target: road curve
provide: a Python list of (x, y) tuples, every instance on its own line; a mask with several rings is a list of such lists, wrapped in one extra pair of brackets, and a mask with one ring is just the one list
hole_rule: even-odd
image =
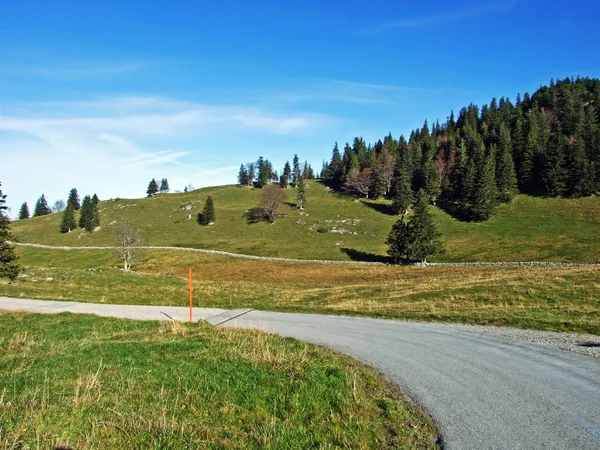
[[(406, 322), (374, 319), (251, 311), (227, 311), (215, 309), (197, 309), (194, 316), (217, 323), (231, 317), (236, 317), (220, 325), (259, 329), (330, 347), (352, 356), (374, 367), (400, 386), (432, 416), (440, 432), (445, 448), (454, 449), (600, 449), (600, 360), (587, 357), (538, 344), (460, 329), (450, 325)], [(66, 311), (152, 320), (168, 319), (164, 313), (176, 319), (186, 320), (187, 308), (101, 305), (66, 302), (29, 301), (0, 298), (0, 309), (17, 309), (38, 312), (59, 312)]]

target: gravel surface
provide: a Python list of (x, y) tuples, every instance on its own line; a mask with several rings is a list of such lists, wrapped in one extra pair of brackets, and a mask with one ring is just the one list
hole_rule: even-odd
[(574, 352), (596, 358), (600, 358), (600, 336), (588, 334), (569, 333), (531, 330), (503, 327), (475, 325), (453, 324), (449, 324), (450, 326), (472, 332), (489, 334), (538, 343), (560, 349)]

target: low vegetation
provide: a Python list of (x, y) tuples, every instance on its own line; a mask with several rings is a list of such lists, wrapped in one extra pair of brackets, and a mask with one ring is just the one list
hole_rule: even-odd
[(128, 304), (187, 305), (187, 268), (192, 267), (194, 275), (195, 301), (196, 306), (230, 308), (250, 308), (279, 311), (369, 316), (374, 317), (501, 325), (548, 330), (587, 332), (600, 335), (600, 272), (597, 267), (564, 268), (519, 267), (411, 267), (380, 265), (367, 266), (269, 262), (172, 251), (146, 251), (130, 273), (119, 270), (122, 264), (112, 251), (71, 251), (45, 250), (20, 247), (19, 252), (26, 276), (13, 283), (0, 283), (0, 296)]
[(435, 431), (431, 422), (421, 410), (402, 397), (396, 389), (371, 370), (348, 358), (311, 345), (254, 331), (216, 328), (203, 324), (140, 322), (67, 314), (51, 316), (0, 312), (0, 448), (12, 449), (69, 447), (74, 448), (126, 448), (137, 449), (160, 448), (437, 448)]

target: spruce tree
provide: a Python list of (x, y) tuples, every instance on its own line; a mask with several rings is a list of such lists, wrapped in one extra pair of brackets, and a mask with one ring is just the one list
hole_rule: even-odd
[(298, 180), (301, 174), (300, 165), (299, 159), (297, 154), (294, 154), (292, 166), (291, 178), (290, 178), (292, 183), (295, 184)]
[(483, 163), (478, 168), (472, 192), (470, 196), (469, 209), (469, 215), (472, 220), (477, 221), (484, 221), (490, 219), (493, 215), (496, 206), (497, 194), (495, 179), (495, 156), (490, 152), (484, 159)]
[(496, 154), (496, 168), (495, 172), (496, 178), (496, 184), (498, 196), (498, 201), (503, 202), (510, 202), (517, 187), (517, 182), (510, 140), (510, 135), (504, 123), (501, 123), (499, 131), (498, 144)]
[(280, 185), (285, 188), (289, 188), (292, 175), (292, 172), (291, 167), (288, 161), (286, 161), (280, 179)]
[(214, 203), (211, 196), (209, 195), (206, 201), (203, 209), (201, 214), (199, 218), (199, 223), (205, 226), (214, 223), (215, 219), (215, 214)]
[(244, 186), (248, 184), (248, 173), (246, 168), (244, 164), (242, 163), (239, 170), (238, 177), (238, 184), (242, 186)]
[(571, 146), (570, 155), (568, 165), (568, 175), (569, 181), (568, 186), (569, 196), (578, 197), (590, 195), (592, 192), (592, 183), (590, 166), (585, 154), (584, 144), (582, 139), (580, 136), (576, 136)]
[(161, 181), (159, 193), (168, 193), (170, 190), (168, 180), (165, 178), (164, 177)]
[(435, 253), (441, 251), (442, 247), (440, 236), (436, 229), (431, 215), (428, 210), (428, 203), (427, 194), (424, 190), (420, 190), (417, 194), (412, 216), (407, 224), (402, 216), (392, 228), (387, 240), (388, 247), (388, 254), (397, 262), (401, 261), (426, 263), (426, 258)]
[(14, 247), (10, 242), (14, 241), (14, 238), (11, 233), (10, 220), (7, 214), (7, 207), (5, 206), (6, 196), (2, 192), (0, 182), (0, 278), (4, 277), (13, 280), (18, 276), (20, 269), (17, 263), (17, 257), (14, 251)]
[(36, 203), (33, 216), (36, 217), (46, 215), (51, 213), (51, 210), (48, 205), (44, 194), (43, 193)]
[(69, 203), (63, 214), (62, 220), (60, 226), (60, 232), (65, 233), (69, 232), (76, 228), (76, 224), (73, 205)]
[(155, 179), (153, 178), (150, 182), (147, 189), (147, 197), (151, 197), (157, 194), (159, 190), (159, 187)]
[(566, 186), (565, 155), (565, 142), (560, 123), (558, 123), (556, 131), (550, 138), (548, 149), (544, 158), (542, 174), (543, 184), (543, 189), (545, 194), (554, 197), (564, 195)]
[(296, 205), (298, 209), (303, 210), (305, 205), (306, 205), (306, 184), (304, 179), (302, 175), (300, 175), (300, 176), (297, 180), (296, 184), (297, 190)]
[(28, 207), (27, 202), (24, 202), (21, 206), (19, 213), (18, 219), (21, 220), (29, 218), (30, 216), (29, 208)]
[(395, 192), (392, 201), (392, 209), (395, 215), (396, 214), (406, 215), (411, 204), (412, 204), (414, 197), (411, 185), (410, 176), (406, 167), (401, 167), (398, 171), (398, 175)]
[(424, 182), (424, 188), (428, 196), (428, 199), (430, 203), (435, 205), (437, 198), (441, 192), (441, 184), (440, 175), (438, 170), (434, 163), (430, 160), (426, 160), (423, 168)]
[(74, 212), (80, 209), (81, 205), (80, 206), (80, 201), (77, 190), (76, 188), (72, 188), (69, 194), (67, 202), (67, 208), (70, 204)]
[(100, 224), (100, 219), (97, 207), (97, 203), (88, 195), (86, 195), (83, 200), (80, 213), (79, 226), (89, 232), (91, 232)]

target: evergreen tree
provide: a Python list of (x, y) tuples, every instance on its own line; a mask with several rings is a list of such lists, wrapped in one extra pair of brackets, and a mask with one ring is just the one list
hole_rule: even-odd
[(405, 222), (404, 217), (401, 217), (392, 228), (387, 240), (388, 247), (388, 254), (397, 262), (405, 261), (410, 262), (420, 262), (425, 263), (427, 257), (437, 252), (441, 251), (442, 247), (439, 234), (436, 229), (431, 215), (428, 210), (428, 205), (427, 194), (423, 189), (417, 193), (413, 214), (409, 222)]
[(11, 231), (10, 220), (6, 212), (8, 208), (5, 206), (6, 196), (2, 192), (0, 182), (0, 278), (8, 278), (13, 281), (19, 273), (20, 269), (17, 263), (17, 257), (14, 251), (14, 247), (10, 242), (14, 241)]
[(568, 192), (570, 196), (577, 197), (586, 196), (592, 194), (592, 184), (591, 173), (588, 161), (586, 157), (583, 141), (580, 136), (576, 136), (571, 146), (569, 162), (568, 163), (568, 176), (569, 180), (568, 185)]
[(74, 212), (80, 209), (81, 205), (80, 206), (80, 201), (77, 190), (76, 188), (72, 188), (70, 191), (67, 202), (67, 208), (70, 204)]
[(92, 199), (89, 195), (86, 195), (83, 200), (80, 213), (79, 226), (89, 232), (92, 232), (100, 223), (100, 219), (98, 210), (97, 205), (97, 196), (96, 201)]
[(36, 217), (46, 215), (51, 213), (51, 210), (48, 205), (44, 194), (43, 193), (36, 203), (34, 210), (33, 218), (34, 217)]
[(292, 175), (291, 167), (288, 161), (286, 161), (280, 179), (280, 185), (285, 188), (289, 188)]
[(199, 224), (205, 226), (214, 223), (215, 219), (215, 214), (214, 203), (211, 196), (209, 195), (206, 201), (203, 209), (201, 214), (199, 218)]
[(69, 232), (76, 228), (76, 224), (73, 205), (69, 203), (63, 214), (62, 220), (60, 226), (60, 232), (65, 233)]
[(253, 184), (255, 180), (256, 175), (256, 171), (255, 164), (252, 162), (247, 165), (248, 184), (249, 186), (253, 186)]
[(242, 186), (244, 186), (248, 185), (248, 173), (246, 168), (244, 164), (242, 163), (239, 170), (238, 177), (238, 184)]
[(24, 202), (21, 206), (19, 213), (18, 219), (21, 220), (29, 218), (30, 216), (29, 208), (28, 207), (27, 202)]
[(301, 175), (300, 164), (299, 159), (297, 154), (294, 154), (292, 166), (291, 178), (291, 182), (295, 184), (300, 176)]
[(165, 178), (164, 177), (161, 181), (159, 192), (162, 193), (168, 193), (170, 190), (168, 180)]
[(327, 172), (325, 178), (327, 179), (334, 189), (340, 189), (344, 180), (344, 170), (343, 161), (340, 154), (339, 149), (337, 141), (332, 152), (332, 158), (330, 163), (327, 168)]
[(498, 146), (496, 153), (496, 183), (498, 195), (498, 201), (503, 202), (509, 202), (512, 198), (517, 187), (517, 182), (510, 141), (510, 135), (504, 123), (501, 123), (499, 131)]
[(296, 185), (297, 189), (297, 192), (296, 205), (298, 209), (303, 210), (306, 203), (306, 184), (304, 179), (301, 175), (297, 181)]
[(490, 219), (493, 215), (496, 205), (497, 193), (495, 181), (495, 156), (490, 152), (485, 158), (482, 164), (478, 168), (470, 199), (469, 210), (470, 219), (477, 221), (484, 221)]
[(159, 189), (159, 187), (155, 179), (153, 178), (150, 182), (147, 189), (147, 197), (152, 197), (158, 193)]
[(565, 155), (564, 151), (565, 147), (564, 136), (561, 129), (560, 123), (558, 123), (556, 131), (550, 138), (548, 149), (545, 156), (542, 174), (544, 194), (554, 197), (564, 195), (566, 186)]
[(426, 160), (423, 168), (424, 182), (424, 188), (428, 196), (428, 199), (431, 204), (435, 204), (437, 198), (441, 192), (441, 184), (440, 175), (438, 170), (434, 163), (430, 160)]
[(272, 165), (270, 161), (260, 156), (257, 162), (256, 167), (258, 172), (258, 176), (256, 184), (257, 188), (262, 188), (266, 186), (272, 179), (273, 175), (273, 170)]
[(395, 191), (392, 201), (392, 211), (396, 214), (406, 215), (411, 204), (412, 204), (414, 197), (411, 187), (411, 183), (409, 169), (406, 165), (402, 163), (398, 165), (397, 172), (397, 179)]

